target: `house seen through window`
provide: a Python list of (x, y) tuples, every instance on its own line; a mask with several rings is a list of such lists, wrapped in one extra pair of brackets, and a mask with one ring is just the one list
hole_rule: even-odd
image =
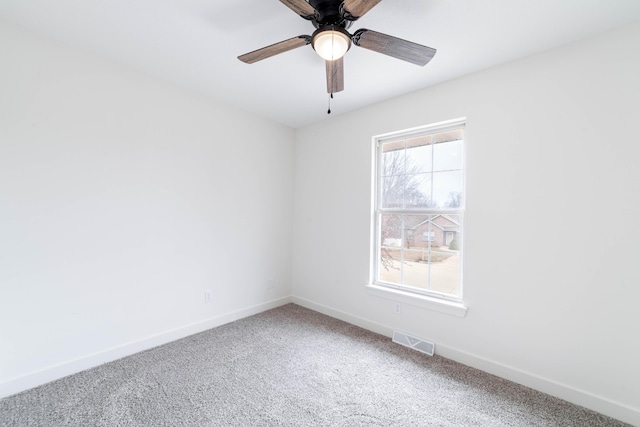
[(375, 225), (374, 283), (441, 298), (459, 300), (462, 296), (462, 284), (461, 269), (464, 202), (464, 120), (457, 120), (445, 123), (384, 136), (376, 138), (376, 178)]

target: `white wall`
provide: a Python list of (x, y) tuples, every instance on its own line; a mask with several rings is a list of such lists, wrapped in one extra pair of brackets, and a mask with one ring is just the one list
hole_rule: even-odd
[[(0, 242), (0, 397), (93, 365), (289, 301), (291, 290), (291, 261), (294, 130), (190, 94), (154, 79), (0, 22)], [(205, 289), (213, 292), (212, 303), (204, 303)], [(267, 279), (276, 279), (275, 289), (267, 290)]]
[[(637, 329), (640, 324), (640, 271), (637, 266), (640, 208), (637, 126), (640, 114), (640, 23), (622, 29), (420, 91), (296, 131), (293, 281), (294, 301), (384, 333), (398, 328), (436, 341), (436, 352), (640, 425), (640, 348)], [(394, 302), (366, 293), (369, 272), (371, 136), (460, 117), (467, 117), (467, 201), (464, 282), (468, 316), (461, 318), (405, 304), (400, 315), (393, 314)]]

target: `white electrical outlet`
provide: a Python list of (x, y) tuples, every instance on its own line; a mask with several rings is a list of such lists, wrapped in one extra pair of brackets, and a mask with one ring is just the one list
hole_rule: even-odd
[(401, 314), (402, 308), (400, 303), (395, 303), (394, 310), (395, 314)]
[(206, 291), (205, 292), (205, 303), (210, 303), (212, 299), (212, 291), (208, 290)]
[(270, 290), (274, 289), (275, 285), (275, 279), (270, 279), (268, 280), (267, 281), (267, 289)]

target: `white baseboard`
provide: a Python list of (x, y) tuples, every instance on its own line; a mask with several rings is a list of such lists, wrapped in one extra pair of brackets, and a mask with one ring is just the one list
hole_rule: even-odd
[(391, 338), (393, 334), (393, 329), (384, 325), (367, 319), (361, 318), (333, 308), (299, 297), (293, 296), (292, 301), (293, 303), (312, 310), (363, 328)]
[(436, 353), (444, 357), (489, 373), (561, 399), (636, 426), (640, 426), (640, 409), (634, 408), (568, 385), (528, 372), (475, 355), (438, 343), (436, 347)]
[(252, 306), (194, 323), (186, 325), (117, 346), (51, 366), (0, 382), (0, 398), (6, 397), (67, 376), (161, 345), (216, 327), (287, 304), (292, 302), (291, 297), (285, 297)]
[[(635, 426), (640, 426), (640, 409), (631, 407), (591, 393), (503, 364), (448, 346), (440, 342), (436, 342), (435, 353), (441, 356), (525, 386), (544, 393), (592, 410)], [(292, 302), (299, 305), (346, 322), (350, 323), (385, 336), (391, 337), (393, 333), (393, 328), (370, 320), (355, 316), (339, 310), (302, 298), (293, 296)]]

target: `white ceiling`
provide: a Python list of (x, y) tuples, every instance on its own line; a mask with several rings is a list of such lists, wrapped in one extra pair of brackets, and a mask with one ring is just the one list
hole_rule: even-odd
[[(313, 33), (314, 27), (276, 0), (0, 0), (0, 18), (61, 41), (76, 45), (136, 69), (295, 128), (325, 119), (328, 99), (323, 62), (309, 45), (248, 66), (235, 58), (239, 55), (299, 35)], [(337, 94), (332, 102), (332, 115), (339, 114), (457, 77), (545, 50), (640, 19), (640, 0), (384, 0), (351, 27), (350, 31), (367, 28), (436, 48), (439, 52), (426, 67), (420, 67), (354, 46), (345, 57), (345, 90)]]

